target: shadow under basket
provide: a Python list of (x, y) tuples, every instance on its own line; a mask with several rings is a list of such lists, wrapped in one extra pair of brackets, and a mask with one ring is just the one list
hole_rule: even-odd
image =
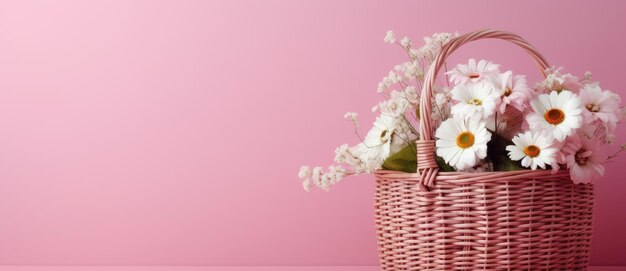
[[(586, 270), (589, 260), (594, 197), (593, 186), (588, 184), (574, 184), (564, 170), (554, 175), (545, 170), (529, 171), (476, 173), (444, 172), (439, 174), (433, 187), (428, 191), (418, 188), (419, 175), (392, 171), (380, 171), (376, 172), (375, 217), (380, 261), (383, 270)], [(485, 175), (503, 175), (504, 172), (511, 177), (485, 178)]]

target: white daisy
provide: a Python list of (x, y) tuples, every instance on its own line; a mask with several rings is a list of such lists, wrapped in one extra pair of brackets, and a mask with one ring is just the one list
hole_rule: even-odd
[(578, 97), (570, 91), (564, 90), (560, 92), (553, 91), (549, 94), (542, 94), (538, 96), (530, 102), (533, 112), (529, 113), (526, 118), (530, 128), (536, 131), (546, 131), (550, 133), (560, 142), (564, 141), (566, 137), (570, 135), (581, 126), (582, 120), (582, 112), (581, 103)]
[(385, 159), (390, 155), (392, 139), (396, 131), (399, 127), (400, 118), (391, 116), (386, 114), (380, 114), (377, 118), (373, 125), (372, 129), (368, 133), (364, 139), (363, 143), (356, 146), (351, 149), (351, 152), (367, 165), (370, 170), (369, 171), (380, 168)]
[(509, 152), (509, 156), (511, 160), (517, 161), (522, 160), (521, 162), (522, 166), (536, 170), (538, 166), (545, 170), (546, 165), (556, 165), (558, 148), (554, 144), (554, 139), (551, 134), (543, 133), (534, 133), (529, 131), (513, 137), (512, 141), (516, 145), (510, 145), (505, 148)]
[(496, 109), (496, 103), (499, 98), (499, 94), (495, 89), (492, 84), (485, 82), (476, 82), (478, 83), (473, 83), (457, 85), (451, 90), (452, 99), (458, 101), (458, 103), (452, 106), (451, 111), (454, 116), (469, 118), (475, 116), (479, 118), (486, 118), (492, 115)]
[(461, 64), (457, 65), (454, 69), (446, 73), (451, 77), (448, 79), (456, 85), (465, 83), (469, 81), (472, 82), (477, 82), (482, 80), (491, 75), (495, 75), (499, 74), (498, 65), (486, 60), (480, 60), (477, 64), (475, 59), (469, 59), (468, 65)]
[(485, 122), (477, 118), (471, 118), (467, 119), (461, 118), (450, 118), (443, 122), (436, 131), (436, 152), (438, 156), (443, 158), (445, 162), (459, 170), (463, 170), (475, 166), (480, 159), (484, 159), (487, 154), (487, 143), (491, 138), (491, 133), (485, 127)]

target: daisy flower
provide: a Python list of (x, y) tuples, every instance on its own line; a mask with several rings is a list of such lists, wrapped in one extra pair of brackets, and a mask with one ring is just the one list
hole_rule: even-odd
[(477, 64), (475, 59), (469, 59), (468, 65), (461, 64), (457, 65), (454, 69), (446, 73), (450, 76), (449, 80), (457, 85), (466, 83), (467, 82), (477, 82), (482, 80), (490, 75), (495, 75), (499, 74), (498, 65), (486, 60), (480, 60)]
[(570, 138), (566, 143), (563, 149), (565, 154), (565, 160), (570, 171), (570, 175), (574, 183), (590, 183), (601, 177), (604, 173), (604, 168), (601, 164), (606, 161), (606, 157), (602, 155), (598, 152), (600, 145), (600, 140), (591, 140), (577, 135)]
[(536, 131), (546, 131), (552, 134), (559, 142), (563, 142), (567, 136), (571, 135), (575, 130), (581, 127), (582, 119), (582, 110), (580, 100), (576, 95), (569, 91), (564, 90), (560, 92), (553, 91), (549, 94), (541, 94), (530, 102), (533, 112), (529, 113), (526, 118), (530, 128)]
[(436, 151), (437, 155), (443, 158), (445, 162), (459, 170), (463, 170), (475, 166), (480, 159), (484, 159), (487, 154), (487, 144), (491, 139), (491, 133), (485, 127), (485, 122), (477, 118), (464, 119), (462, 118), (450, 118), (443, 122), (436, 131)]
[(528, 101), (531, 97), (531, 91), (524, 76), (516, 75), (518, 76), (513, 76), (512, 71), (508, 71), (492, 77), (490, 78), (494, 86), (500, 95), (501, 99), (499, 106), (500, 113), (504, 113), (508, 105), (512, 106), (518, 110), (523, 112), (526, 107)]
[(554, 139), (550, 134), (534, 133), (529, 131), (513, 137), (512, 141), (515, 144), (507, 146), (506, 149), (511, 160), (516, 161), (522, 160), (521, 162), (522, 166), (535, 170), (539, 167), (545, 169), (547, 165), (556, 165), (558, 148), (554, 145)]
[(399, 126), (400, 118), (391, 116), (386, 114), (381, 114), (374, 123), (372, 128), (368, 133), (361, 144), (358, 145), (351, 149), (352, 153), (365, 163), (369, 169), (378, 169), (385, 159), (390, 155), (392, 138), (396, 130)]
[(488, 117), (494, 113), (496, 108), (496, 103), (499, 98), (499, 94), (498, 93), (491, 84), (484, 82), (476, 82), (478, 83), (473, 83), (457, 85), (451, 90), (452, 99), (458, 101), (458, 103), (452, 106), (451, 111), (454, 116), (462, 116), (467, 118), (472, 117), (484, 118)]
[(621, 118), (621, 114), (619, 106), (620, 101), (620, 97), (610, 91), (601, 89), (598, 84), (585, 84), (580, 91), (580, 100), (585, 110), (583, 110), (583, 116), (586, 123), (593, 123), (598, 120), (599, 120), (603, 123), (605, 127), (608, 127), (610, 131), (614, 130), (617, 124)]

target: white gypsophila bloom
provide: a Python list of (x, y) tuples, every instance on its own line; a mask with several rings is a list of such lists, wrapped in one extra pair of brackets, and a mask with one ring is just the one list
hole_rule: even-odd
[(382, 79), (382, 81), (378, 84), (377, 93), (381, 93), (388, 89), (391, 85), (395, 84), (401, 81), (402, 79), (400, 76), (392, 71), (390, 71), (388, 75)]
[(435, 86), (433, 90), (434, 90), (434, 104), (441, 109), (441, 107), (450, 107), (452, 101), (452, 97), (451, 90), (449, 87), (439, 87)]
[(433, 121), (434, 128), (438, 126), (438, 124), (449, 118), (451, 114), (452, 99), (450, 89), (447, 87), (434, 87), (435, 98), (432, 102), (432, 107), (431, 118)]
[(459, 32), (452, 33), (444, 32), (442, 33), (436, 33), (433, 35), (433, 39), (442, 45), (446, 43), (452, 39), (452, 38), (457, 37), (460, 35)]
[(467, 65), (463, 64), (459, 64), (452, 70), (446, 73), (449, 77), (449, 81), (456, 85), (463, 84), (467, 82), (478, 82), (483, 80), (491, 76), (499, 74), (499, 65), (493, 63), (489, 61), (482, 59), (478, 62), (473, 58), (469, 60)]
[(344, 118), (349, 120), (353, 123), (355, 128), (358, 129), (359, 127), (358, 118), (358, 114), (354, 112), (346, 112), (348, 113), (344, 114)]
[(580, 100), (576, 95), (569, 91), (564, 90), (559, 93), (553, 90), (550, 94), (542, 94), (533, 99), (530, 103), (533, 111), (527, 115), (526, 119), (531, 129), (536, 132), (546, 131), (554, 136), (559, 142), (563, 142), (567, 136), (571, 135), (575, 130), (581, 127), (582, 121), (582, 110)]
[(415, 59), (422, 58), (421, 52), (418, 50), (411, 48), (409, 50), (409, 55), (411, 59)]
[(400, 76), (393, 71), (390, 71), (387, 77), (388, 81), (390, 84), (394, 84), (399, 82), (403, 79)]
[(535, 170), (539, 167), (545, 169), (547, 165), (555, 165), (557, 161), (556, 157), (558, 150), (554, 144), (554, 139), (552, 135), (548, 133), (534, 133), (529, 131), (524, 133), (519, 134), (512, 139), (514, 145), (507, 146), (506, 149), (511, 160), (516, 161), (522, 160), (521, 161), (522, 166)]
[(380, 154), (381, 148), (371, 148), (363, 143), (357, 145), (350, 148), (351, 154), (358, 158), (359, 163), (354, 164), (353, 167), (355, 173), (372, 173), (377, 170), (381, 168), (384, 161)]
[(435, 95), (435, 102), (438, 107), (441, 107), (449, 103), (451, 98), (448, 94), (444, 93), (438, 93), (436, 94)]
[(311, 181), (308, 177), (307, 179), (303, 180), (302, 185), (303, 185), (303, 189), (308, 192), (310, 192), (312, 185)]
[(400, 91), (394, 90), (389, 93), (390, 97), (390, 98), (395, 99), (406, 99), (406, 97), (404, 91)]
[(311, 178), (313, 182), (316, 186), (321, 187), (323, 186), (323, 168), (321, 167), (314, 167), (312, 173)]
[(298, 174), (299, 178), (303, 179), (305, 178), (309, 178), (311, 175), (311, 171), (309, 166), (302, 166)]
[(355, 157), (349, 153), (349, 148), (348, 144), (343, 144), (341, 145), (335, 149), (335, 156), (334, 161), (337, 163), (345, 163), (349, 164), (351, 163), (347, 162), (353, 158), (357, 161), (359, 159)]
[(395, 66), (394, 69), (395, 70), (402, 73), (407, 80), (418, 77), (422, 77), (423, 75), (423, 71), (420, 66), (417, 62), (406, 62), (402, 64), (400, 64)]
[(401, 39), (400, 43), (402, 47), (409, 48), (411, 44), (411, 42), (409, 38), (405, 36)]
[(392, 31), (394, 30), (389, 30), (388, 32), (387, 30), (384, 40), (385, 44), (386, 43), (392, 44), (396, 42), (396, 37), (394, 32)]
[(344, 118), (348, 119), (353, 121), (357, 119), (358, 114), (355, 112), (348, 112), (344, 114)]
[(298, 176), (302, 181), (303, 187), (307, 192), (310, 191), (311, 185), (311, 181), (310, 179), (311, 175), (311, 171), (309, 166), (302, 166), (299, 171)]
[(450, 113), (450, 106), (446, 105), (440, 106), (440, 107), (435, 104), (433, 104), (432, 109), (433, 107), (433, 111), (431, 113), (431, 122), (433, 127), (437, 127), (444, 121), (452, 117)]
[(494, 85), (482, 81), (480, 82), (456, 85), (451, 91), (452, 99), (458, 102), (452, 106), (451, 111), (453, 115), (461, 117), (469, 118), (477, 115), (480, 118), (486, 118), (492, 115), (496, 109), (496, 103), (499, 98), (499, 95), (493, 86)]
[(383, 82), (379, 82), (378, 85), (377, 89), (377, 93), (382, 93), (389, 87)]
[(437, 155), (443, 158), (445, 162), (459, 170), (463, 170), (476, 165), (478, 161), (485, 158), (487, 154), (487, 144), (491, 139), (491, 133), (485, 127), (485, 122), (476, 117), (470, 118), (457, 118), (453, 117), (443, 122), (436, 131), (436, 151)]
[(500, 113), (504, 113), (508, 105), (512, 106), (518, 110), (523, 112), (526, 108), (528, 100), (532, 98), (531, 95), (532, 91), (528, 85), (524, 76), (520, 75), (513, 76), (512, 71), (506, 71), (506, 72), (490, 77), (490, 79), (499, 94), (501, 98), (499, 108)]
[(447, 115), (442, 114), (439, 110), (433, 110), (433, 112), (431, 112), (431, 125), (434, 127), (438, 127), (440, 123), (449, 118), (449, 116)]
[(372, 112), (379, 111), (383, 114), (389, 115), (395, 117), (403, 115), (406, 109), (410, 104), (405, 95), (404, 92), (400, 92), (395, 90), (390, 93), (390, 98), (381, 102), (377, 105), (372, 108)]
[(619, 95), (607, 90), (602, 90), (598, 84), (586, 84), (581, 88), (579, 97), (582, 105), (584, 107), (583, 112), (583, 121), (587, 124), (593, 124), (599, 120), (609, 133), (612, 133), (621, 119), (621, 114), (619, 106), (621, 99)]
[(334, 161), (337, 163), (342, 163), (351, 166), (356, 174), (363, 172), (365, 172), (362, 170), (366, 167), (364, 161), (359, 158), (358, 155), (360, 152), (360, 146), (349, 147), (347, 144), (343, 144), (335, 149), (335, 157)]
[(453, 34), (449, 33), (436, 33), (429, 37), (425, 37), (424, 40), (425, 45), (419, 50), (419, 55), (431, 61), (438, 53), (442, 46), (448, 42), (454, 37), (460, 36), (458, 33)]
[(404, 91), (404, 95), (409, 103), (412, 105), (417, 105), (419, 102), (419, 96), (415, 87), (411, 86), (407, 86)]
[(333, 185), (337, 183), (345, 176), (347, 172), (346, 169), (340, 166), (331, 165), (330, 167), (329, 165), (328, 171), (326, 174), (330, 185)]

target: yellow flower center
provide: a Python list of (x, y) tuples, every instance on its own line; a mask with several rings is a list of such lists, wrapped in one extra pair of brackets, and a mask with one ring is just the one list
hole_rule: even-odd
[(587, 163), (588, 157), (582, 155), (586, 151), (582, 149), (575, 154), (575, 162), (579, 165), (586, 165)]
[(565, 86), (561, 85), (557, 85), (554, 87), (554, 91), (555, 91), (560, 94), (563, 90), (566, 90)]
[(464, 149), (473, 146), (475, 139), (474, 135), (470, 132), (466, 131), (468, 132), (463, 132), (458, 135), (456, 140), (457, 144), (459, 147)]
[(478, 106), (482, 105), (482, 101), (478, 99), (474, 98), (470, 100), (466, 103)]
[(389, 142), (387, 141), (390, 139), (386, 138), (386, 136), (388, 132), (388, 130), (384, 130), (381, 132), (380, 139), (383, 144)]
[(599, 112), (600, 110), (599, 106), (594, 104), (588, 104), (587, 106), (586, 104), (586, 109), (590, 111), (591, 112)]
[(548, 110), (545, 114), (544, 117), (547, 122), (554, 125), (557, 125), (563, 122), (565, 118), (565, 116), (562, 110), (553, 108), (553, 109)]
[(504, 92), (502, 96), (504, 97), (509, 96), (512, 94), (512, 89), (507, 87)]
[(532, 158), (536, 157), (540, 154), (540, 150), (537, 146), (533, 145), (530, 145), (524, 148), (524, 153), (528, 156)]

